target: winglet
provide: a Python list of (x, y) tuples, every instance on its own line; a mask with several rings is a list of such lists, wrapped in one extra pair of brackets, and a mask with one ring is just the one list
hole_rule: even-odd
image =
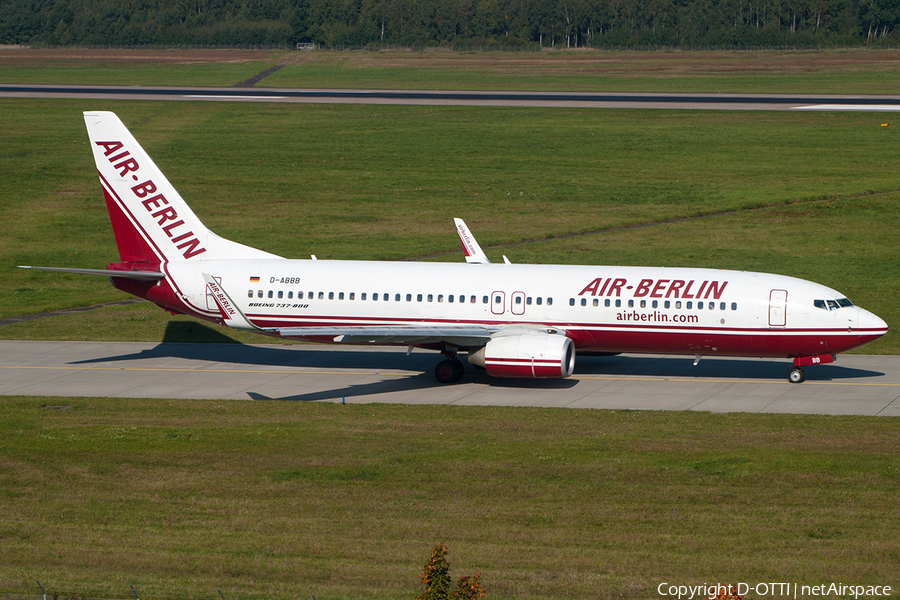
[(480, 246), (462, 219), (454, 218), (454, 221), (467, 263), (486, 264), (490, 264), (489, 260), (482, 250)]
[(225, 325), (235, 329), (260, 331), (260, 328), (252, 324), (228, 295), (218, 281), (213, 277), (206, 273), (202, 273), (203, 277), (206, 282), (207, 288), (207, 293), (212, 297), (218, 308)]

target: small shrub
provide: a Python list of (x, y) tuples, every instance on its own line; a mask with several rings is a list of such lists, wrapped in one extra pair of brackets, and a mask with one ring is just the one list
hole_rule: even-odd
[(448, 550), (445, 544), (435, 546), (421, 576), (421, 580), (425, 587), (424, 591), (417, 596), (415, 600), (477, 600), (483, 598), (486, 592), (479, 582), (481, 574), (479, 570), (473, 577), (464, 576), (459, 579), (455, 588), (451, 593), (450, 589), (451, 581), (449, 563), (446, 558)]

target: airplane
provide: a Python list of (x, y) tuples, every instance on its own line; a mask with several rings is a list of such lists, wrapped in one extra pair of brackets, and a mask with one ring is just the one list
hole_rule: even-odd
[(293, 340), (347, 344), (400, 345), (434, 350), (446, 356), (434, 369), (440, 383), (459, 382), (465, 370), (459, 355), (491, 376), (511, 378), (564, 378), (573, 375), (576, 355), (611, 355), (627, 352), (694, 356), (694, 365), (704, 356), (792, 358), (787, 380), (796, 384), (805, 380), (803, 366), (833, 363), (837, 354), (879, 338), (888, 331), (885, 321), (852, 303), (841, 293), (816, 283), (778, 274), (692, 268), (512, 264), (505, 255), (503, 265), (490, 262), (463, 220), (454, 219), (466, 263), (430, 263), (340, 260), (288, 259), (217, 236), (201, 222), (114, 112), (83, 112), (120, 259), (103, 269), (21, 267), (107, 276), (116, 288), (150, 301), (175, 314), (185, 314), (233, 328)]

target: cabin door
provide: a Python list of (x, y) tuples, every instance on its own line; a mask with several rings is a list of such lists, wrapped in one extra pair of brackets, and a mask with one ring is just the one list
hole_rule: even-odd
[(786, 327), (786, 312), (787, 290), (771, 290), (769, 298), (769, 312), (768, 323), (770, 327)]

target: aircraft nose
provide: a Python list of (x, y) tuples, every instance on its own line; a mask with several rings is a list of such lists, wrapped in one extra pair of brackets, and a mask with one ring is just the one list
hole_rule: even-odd
[(874, 335), (879, 337), (887, 332), (887, 323), (876, 315), (864, 309), (859, 309), (858, 328), (861, 335)]

